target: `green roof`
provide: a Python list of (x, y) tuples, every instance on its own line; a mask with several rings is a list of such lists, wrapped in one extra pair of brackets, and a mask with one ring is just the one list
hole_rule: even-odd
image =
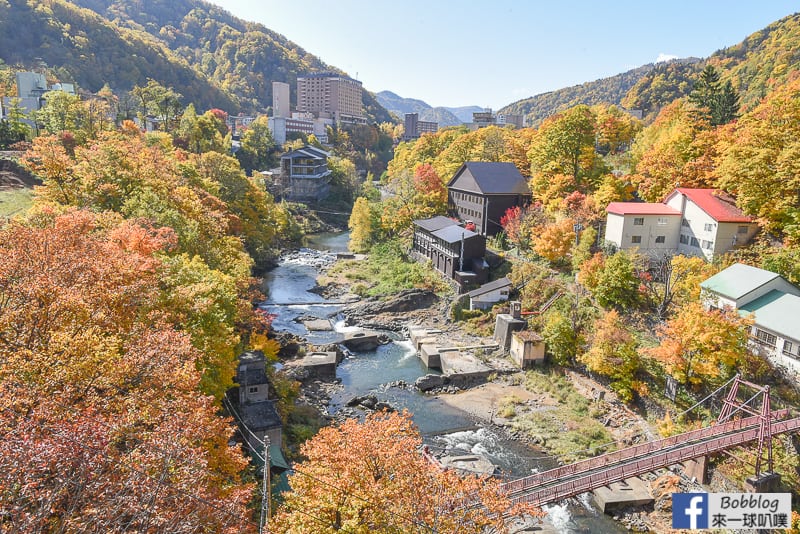
[(766, 294), (740, 307), (738, 311), (742, 317), (754, 313), (756, 326), (765, 328), (784, 337), (800, 341), (800, 322), (798, 318), (800, 314), (800, 297), (776, 290), (772, 290)]
[(701, 288), (714, 292), (722, 296), (736, 300), (774, 279), (780, 277), (776, 273), (740, 263), (736, 263), (715, 275), (704, 281), (700, 284)]
[[(285, 458), (280, 447), (275, 444), (269, 444), (269, 459), (271, 468), (274, 468), (282, 470), (286, 470), (290, 469), (288, 462)], [(258, 468), (259, 473), (263, 467), (263, 449), (259, 451), (250, 451), (253, 464)]]

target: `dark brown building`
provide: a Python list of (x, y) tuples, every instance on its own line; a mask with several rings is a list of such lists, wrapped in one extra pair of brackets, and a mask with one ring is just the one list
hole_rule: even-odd
[(469, 285), (482, 283), (486, 281), (488, 272), (488, 266), (484, 259), (486, 248), (486, 240), (484, 236), (466, 229), (453, 220), (442, 216), (436, 216), (432, 218), (414, 221), (414, 238), (412, 248), (412, 254), (419, 259), (430, 260), (436, 269), (457, 282), (463, 287)]
[(448, 207), (451, 213), (463, 221), (472, 221), (475, 225), (478, 233), (485, 235), (493, 235), (501, 231), (500, 220), (508, 209), (515, 206), (523, 206), (529, 203), (531, 197), (526, 178), (521, 175), (513, 163), (501, 162), (466, 162), (458, 170), (448, 184)]

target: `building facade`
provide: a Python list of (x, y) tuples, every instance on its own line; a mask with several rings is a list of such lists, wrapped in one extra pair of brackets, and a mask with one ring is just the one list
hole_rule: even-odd
[(436, 133), (438, 130), (438, 123), (430, 121), (420, 121), (418, 113), (406, 113), (404, 117), (404, 129), (403, 140), (410, 140), (419, 138), (423, 133)]
[(668, 195), (662, 203), (618, 202), (609, 203), (607, 210), (605, 241), (623, 250), (636, 248), (649, 255), (678, 254), (690, 256), (700, 256), (710, 261), (715, 257), (750, 241), (758, 229), (754, 220), (739, 209), (731, 196), (719, 190), (678, 188)]
[(738, 263), (731, 266), (701, 283), (701, 299), (706, 309), (735, 309), (742, 316), (752, 318), (749, 346), (752, 352), (768, 359), (773, 365), (788, 370), (796, 377), (800, 372), (800, 289), (776, 273), (744, 264)]
[(262, 351), (248, 351), (240, 355), (235, 380), (238, 385), (238, 396), (235, 400), (234, 413), (237, 417), (238, 422), (246, 428), (241, 430), (243, 438), (251, 450), (262, 451), (264, 438), (268, 438), (271, 444), (280, 447), (282, 440), (282, 423), (275, 406), (276, 401), (271, 399), (269, 394), (270, 390), (266, 372), (266, 359)]
[(273, 103), (273, 117), (290, 117), (290, 87), (288, 83), (272, 81)]
[(448, 184), (448, 208), (451, 214), (466, 223), (471, 222), (475, 224), (476, 231), (483, 235), (493, 235), (502, 230), (500, 220), (509, 208), (527, 205), (531, 197), (526, 178), (521, 175), (513, 163), (499, 162), (466, 162), (456, 172)]
[(433, 218), (414, 221), (414, 234), (411, 250), (412, 256), (419, 260), (430, 260), (433, 267), (462, 287), (484, 283), (488, 276), (488, 266), (484, 258), (486, 251), (486, 240), (484, 236), (466, 229), (450, 218), (439, 216)]
[(362, 96), (362, 83), (345, 76), (332, 73), (321, 73), (302, 76), (297, 78), (297, 111), (313, 113), (315, 117), (331, 119), (337, 123), (366, 123), (366, 118), (363, 111)]
[(281, 156), (280, 178), (282, 194), (276, 195), (289, 200), (318, 202), (328, 195), (331, 172), (327, 165), (328, 153), (315, 147), (308, 146), (289, 152)]

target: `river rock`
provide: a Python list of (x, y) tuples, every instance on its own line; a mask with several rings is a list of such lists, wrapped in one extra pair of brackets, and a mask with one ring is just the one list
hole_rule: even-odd
[(394, 412), (396, 411), (394, 407), (393, 407), (389, 404), (385, 402), (377, 402), (374, 407), (375, 412), (376, 411), (381, 411)]
[(440, 375), (432, 374), (428, 374), (419, 378), (415, 382), (415, 386), (421, 391), (429, 391), (435, 389), (440, 388), (446, 384), (446, 377)]
[(342, 311), (348, 318), (355, 319), (387, 313), (401, 313), (426, 308), (433, 304), (437, 298), (434, 292), (430, 290), (414, 288), (415, 289), (404, 290), (388, 300), (382, 301), (365, 302), (355, 305), (350, 306)]

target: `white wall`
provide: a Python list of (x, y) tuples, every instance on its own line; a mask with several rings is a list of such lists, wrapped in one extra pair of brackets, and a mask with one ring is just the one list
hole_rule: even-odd
[[(672, 251), (676, 250), (680, 220), (680, 215), (642, 215), (630, 214), (622, 216), (617, 214), (609, 213), (607, 217), (606, 240), (613, 243), (619, 248), (625, 250), (635, 248), (647, 253), (658, 253), (666, 251)], [(643, 225), (634, 225), (635, 219), (643, 219)], [(656, 243), (658, 236), (664, 236), (664, 243)], [(640, 243), (634, 243), (632, 239), (636, 236), (640, 237)]]
[[(736, 246), (740, 246), (749, 242), (758, 230), (756, 223), (738, 223), (724, 222), (719, 224), (717, 229), (714, 255), (723, 254)], [(747, 227), (747, 232), (742, 234), (738, 233), (739, 227)]]

